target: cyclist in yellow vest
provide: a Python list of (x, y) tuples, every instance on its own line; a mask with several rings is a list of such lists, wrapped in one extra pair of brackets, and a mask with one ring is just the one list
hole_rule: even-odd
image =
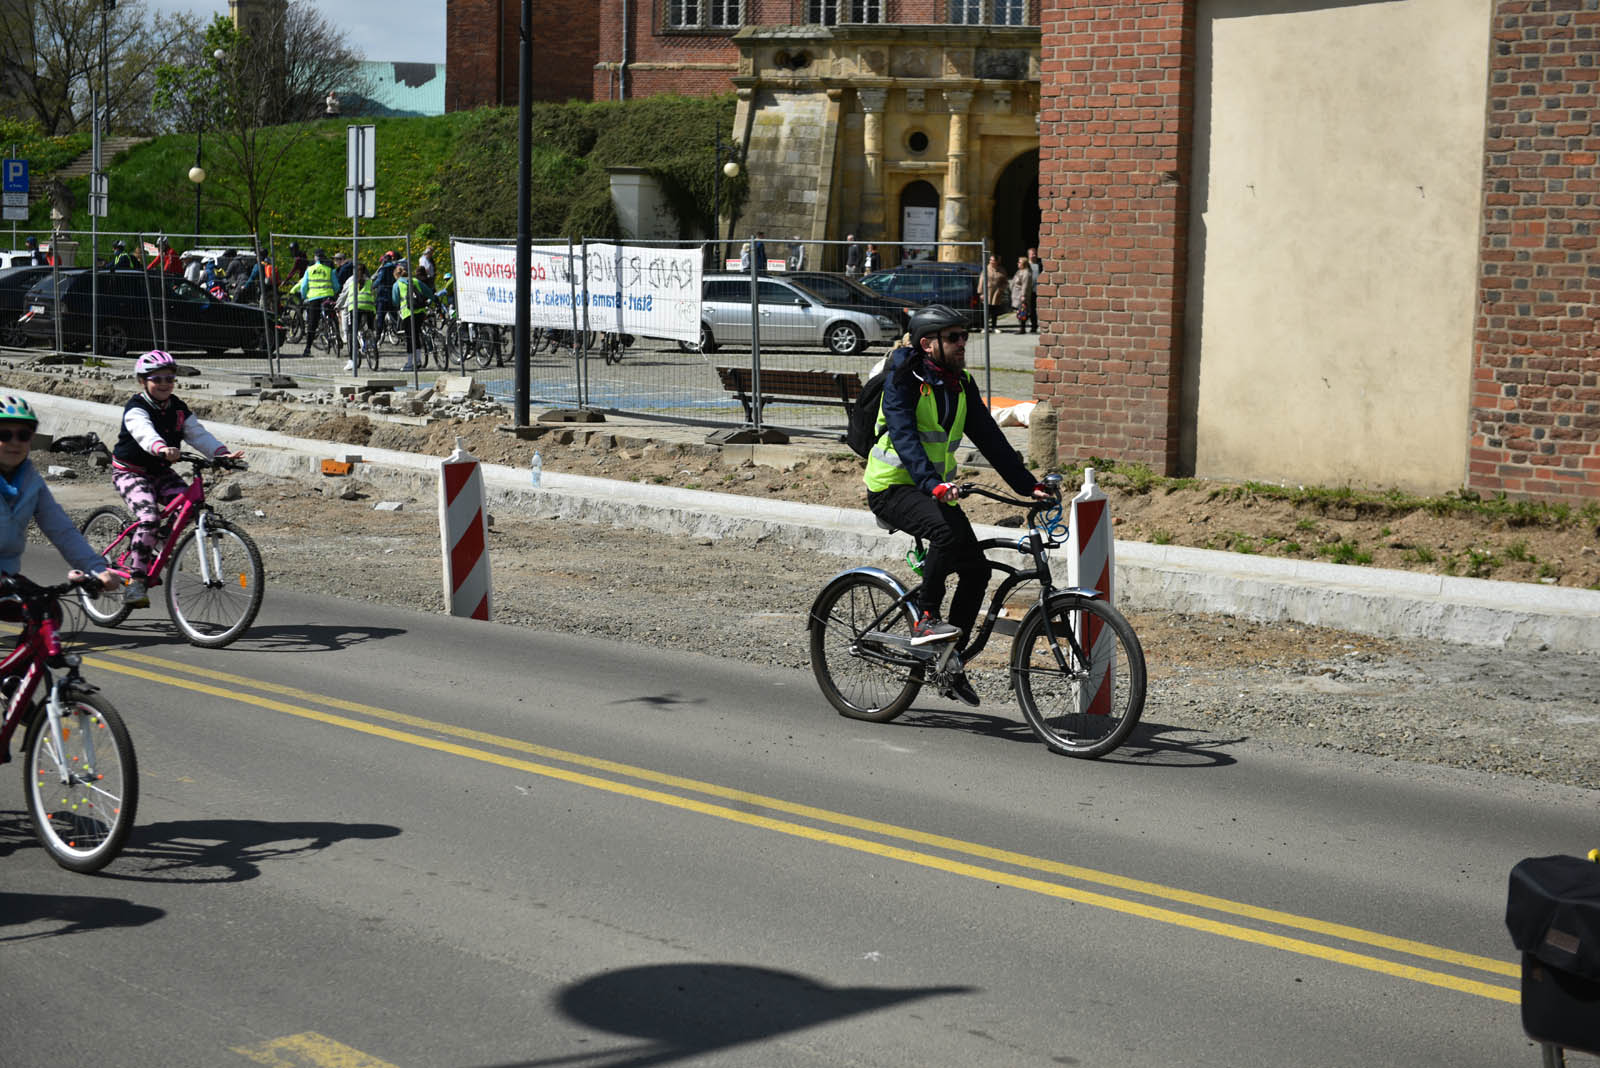
[(296, 289), (303, 299), (306, 321), (306, 347), (303, 356), (310, 357), (312, 341), (320, 324), (325, 302), (335, 296), (334, 270), (328, 263), (325, 251), (318, 249), (315, 254), (315, 262), (308, 266)]
[(406, 343), (407, 361), (401, 370), (409, 371), (414, 369), (413, 359), (417, 344), (417, 331), (421, 324), (420, 319), (433, 295), (430, 287), (419, 279), (410, 276), (409, 265), (402, 260), (395, 268), (395, 280), (392, 290), (392, 303), (398, 310), (402, 330)]
[[(910, 318), (910, 347), (897, 348), (888, 359), (878, 423), (879, 436), (868, 457), (865, 476), (869, 509), (888, 525), (923, 538), (928, 545), (911, 641), (914, 645), (958, 640), (964, 645), (981, 608), (991, 569), (980, 549), (970, 522), (959, 506), (956, 453), (966, 435), (1016, 493), (1042, 500), (1053, 496), (1010, 445), (990, 413), (973, 378), (965, 371), (968, 325), (964, 315), (937, 303), (918, 310)], [(954, 675), (949, 695), (976, 707), (980, 701), (964, 672)], [(940, 616), (947, 578), (953, 571), (959, 578), (946, 623)]]
[[(347, 341), (348, 316), (352, 301), (356, 309), (357, 329), (371, 328), (375, 321), (376, 304), (371, 282), (367, 275), (365, 266), (358, 263), (355, 270), (346, 281), (336, 302), (337, 320), (342, 340)], [(357, 354), (352, 345), (352, 359), (344, 366), (347, 371), (355, 370)]]

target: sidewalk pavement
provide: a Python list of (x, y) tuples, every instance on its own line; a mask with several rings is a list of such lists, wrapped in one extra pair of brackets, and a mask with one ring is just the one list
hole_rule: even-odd
[[(1122, 608), (1229, 614), (1265, 622), (1292, 622), (1397, 638), (1417, 637), (1471, 645), (1565, 652), (1600, 652), (1600, 591), (1585, 590), (1299, 561), (1118, 540), (1115, 547), (1115, 600)], [(531, 488), (527, 470), (485, 463), (484, 480), (490, 505), (498, 511), (652, 529), (675, 536), (764, 538), (779, 544), (841, 556), (841, 571), (852, 562), (896, 558), (904, 551), (904, 535), (885, 535), (868, 512), (544, 471), (541, 488)], [(220, 438), (248, 449), (254, 471), (300, 475), (319, 472), (322, 459), (360, 455), (360, 476), (389, 490), (427, 498), (435, 496), (441, 458), (283, 436), (267, 430), (215, 424)], [(23, 393), (42, 412), (42, 430), (59, 435), (94, 431), (107, 441), (115, 438), (122, 411), (119, 406)], [(809, 453), (838, 452), (839, 443), (818, 437), (786, 445), (723, 446), (724, 458), (782, 467)], [(608, 432), (660, 441), (704, 442), (705, 428), (607, 417)], [(979, 537), (1015, 537), (1015, 529), (979, 527)]]

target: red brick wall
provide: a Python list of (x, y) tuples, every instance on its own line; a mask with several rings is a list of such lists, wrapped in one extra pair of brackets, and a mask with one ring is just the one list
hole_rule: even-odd
[[(447, 0), (446, 111), (453, 111), (485, 106), (513, 106), (518, 102), (520, 0)], [(541, 0), (532, 10), (532, 97), (536, 100), (590, 99), (599, 46), (600, 21), (595, 0)]]
[(501, 41), (501, 34), (494, 20), (503, 0), (447, 0), (446, 21), (446, 112), (452, 112), (501, 103), (499, 79), (501, 65), (496, 53)]
[(1600, 355), (1595, 354), (1600, 323), (1600, 136), (1593, 118), (1600, 107), (1594, 62), (1600, 43), (1600, 14), (1578, 0), (1498, 0), (1494, 9), (1485, 168), (1484, 222), (1467, 485), (1476, 491), (1575, 500), (1600, 499)]
[(1047, 326), (1036, 367), (1036, 394), (1058, 413), (1060, 457), (1066, 462), (1101, 457), (1147, 464), (1162, 473), (1176, 472), (1186, 269), (1194, 55), (1194, 0), (1127, 0), (1111, 6), (1100, 0), (1043, 0), (1040, 141), (1041, 257), (1047, 266), (1039, 287), (1041, 320)]

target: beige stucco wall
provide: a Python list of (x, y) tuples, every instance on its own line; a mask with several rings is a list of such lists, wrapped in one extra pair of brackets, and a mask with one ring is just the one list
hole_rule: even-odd
[(1464, 483), (1481, 203), (1481, 183), (1491, 0), (1328, 1), (1313, 7), (1274, 0), (1200, 0), (1189, 297), (1186, 327), (1184, 453), (1201, 476), (1328, 484), (1353, 483), (1438, 492)]

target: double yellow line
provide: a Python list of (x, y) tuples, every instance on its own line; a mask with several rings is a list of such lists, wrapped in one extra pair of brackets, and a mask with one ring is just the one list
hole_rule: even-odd
[[(101, 650), (85, 656), (85, 663), (99, 669), (254, 706), (411, 745), (955, 875), (970, 878), (1507, 1003), (1520, 1003), (1520, 990), (1471, 976), (1519, 977), (1517, 964), (1055, 861), (483, 732), (234, 674), (205, 669), (136, 652)], [(1042, 875), (1117, 891), (1120, 896), (1045, 879)], [(1407, 959), (1451, 966), (1455, 973), (1411, 963)], [(791, 818), (756, 813), (717, 802), (728, 802)], [(308, 706), (317, 705), (366, 717), (358, 719)], [(1285, 931), (1317, 936), (1327, 941), (1313, 941)], [(1179, 904), (1195, 911), (1181, 911), (1161, 903)]]

